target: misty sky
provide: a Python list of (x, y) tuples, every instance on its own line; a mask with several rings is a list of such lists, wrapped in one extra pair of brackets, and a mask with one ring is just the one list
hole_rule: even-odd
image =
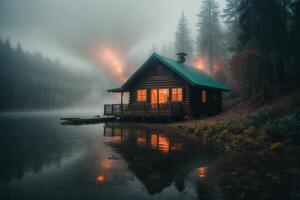
[[(136, 52), (148, 51), (154, 43), (159, 47), (162, 43), (173, 41), (179, 15), (184, 11), (189, 21), (191, 30), (195, 30), (196, 18), (196, 13), (198, 12), (201, 0), (0, 0), (0, 37), (3, 38), (9, 37), (13, 43), (20, 42), (25, 50), (34, 51), (40, 51), (45, 55), (51, 58), (58, 58), (64, 63), (71, 63), (77, 65), (83, 65), (92, 61), (93, 53), (102, 46), (110, 46), (117, 50), (125, 57)], [(224, 2), (220, 0), (220, 5), (223, 6)]]

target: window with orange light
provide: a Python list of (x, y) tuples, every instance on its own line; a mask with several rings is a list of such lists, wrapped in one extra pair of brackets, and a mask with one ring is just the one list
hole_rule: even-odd
[(147, 100), (147, 90), (145, 89), (140, 89), (142, 90), (137, 90), (137, 102), (146, 102)]
[(161, 104), (164, 104), (168, 102), (169, 102), (169, 88), (160, 88), (162, 89), (158, 89), (158, 94), (159, 102), (157, 103)]
[(175, 102), (182, 102), (183, 98), (183, 92), (182, 88), (172, 88), (172, 101)]
[(202, 103), (206, 103), (207, 101), (207, 92), (204, 90), (202, 90), (201, 95), (201, 99)]

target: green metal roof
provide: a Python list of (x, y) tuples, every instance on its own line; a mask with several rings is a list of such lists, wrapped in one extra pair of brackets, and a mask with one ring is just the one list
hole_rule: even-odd
[(204, 71), (192, 66), (178, 62), (174, 60), (158, 54), (157, 53), (153, 53), (149, 59), (127, 80), (120, 88), (116, 88), (111, 90), (107, 90), (113, 92), (117, 92), (116, 89), (118, 89), (122, 90), (127, 86), (129, 82), (134, 79), (137, 75), (153, 58), (157, 58), (159, 60), (185, 80), (193, 86), (202, 86), (220, 90), (225, 91), (230, 91), (230, 89), (226, 86), (213, 78), (206, 73)]
[(168, 66), (179, 75), (184, 79), (194, 86), (204, 86), (222, 90), (229, 91), (230, 89), (226, 86), (213, 78), (205, 72), (204, 71), (193, 66), (181, 63), (169, 58), (156, 54), (156, 55), (162, 62)]

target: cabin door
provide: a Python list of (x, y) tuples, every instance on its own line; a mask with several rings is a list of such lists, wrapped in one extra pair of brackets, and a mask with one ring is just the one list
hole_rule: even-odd
[(165, 104), (169, 102), (169, 89), (167, 88), (163, 88), (161, 89), (151, 89), (151, 105), (152, 109), (156, 109), (158, 103), (159, 104)]
[(164, 89), (160, 89), (158, 90), (159, 96), (158, 101), (159, 99), (159, 104), (165, 104), (169, 102), (169, 89), (167, 88), (162, 88)]

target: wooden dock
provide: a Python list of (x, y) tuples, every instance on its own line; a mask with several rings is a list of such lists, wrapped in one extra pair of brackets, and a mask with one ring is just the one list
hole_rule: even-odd
[(96, 116), (98, 117), (84, 118), (71, 117), (67, 118), (59, 118), (62, 120), (61, 124), (64, 125), (78, 125), (93, 124), (109, 122), (114, 122), (116, 119), (116, 117), (100, 116)]

